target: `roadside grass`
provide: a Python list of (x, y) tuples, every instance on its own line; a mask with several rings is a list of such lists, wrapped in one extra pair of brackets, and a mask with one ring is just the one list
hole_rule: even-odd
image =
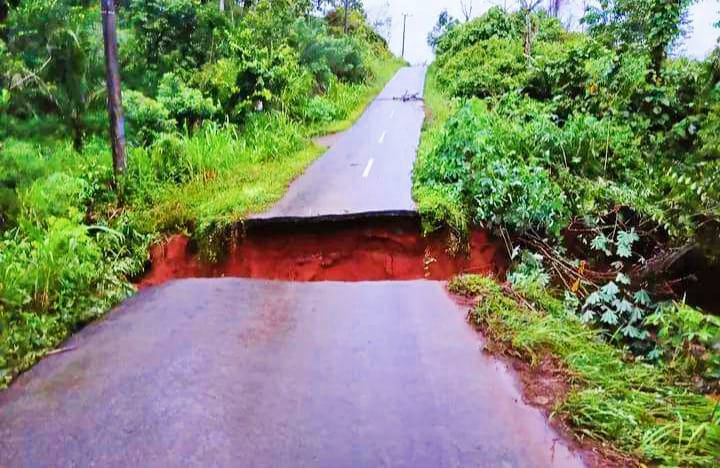
[(205, 236), (208, 228), (221, 229), (254, 213), (263, 212), (283, 196), (289, 184), (305, 170), (325, 150), (312, 142), (312, 137), (342, 131), (352, 126), (375, 96), (405, 63), (394, 57), (383, 60), (374, 60), (372, 64), (373, 80), (365, 85), (339, 84), (333, 88), (328, 97), (334, 105), (343, 110), (344, 119), (306, 127), (279, 115), (256, 118), (238, 134), (236, 129), (210, 126), (197, 135), (188, 138), (181, 144), (190, 174), (190, 182), (180, 185), (164, 186), (148, 209), (140, 214), (145, 218), (140, 222), (154, 232), (169, 232), (192, 225), (198, 235)]
[(667, 466), (716, 466), (720, 460), (720, 410), (717, 400), (691, 391), (692, 382), (679, 380), (678, 375), (639, 361), (633, 361), (620, 350), (603, 342), (595, 331), (581, 323), (575, 315), (567, 312), (562, 302), (543, 290), (511, 290), (486, 277), (469, 275), (457, 277), (448, 285), (452, 292), (475, 298), (477, 302), (469, 318), (503, 353), (520, 359), (532, 365), (537, 365), (547, 353), (558, 357), (567, 368), (566, 377), (572, 388), (566, 399), (558, 402), (554, 414), (566, 421), (579, 439), (587, 438), (610, 445), (645, 462)]
[(457, 109), (458, 101), (451, 98), (441, 91), (437, 81), (436, 65), (432, 64), (428, 70), (425, 84), (424, 97), (426, 118), (424, 124), (413, 173), (413, 197), (422, 219), (423, 231), (429, 232), (444, 226), (450, 227), (458, 238), (464, 236), (468, 231), (468, 217), (462, 207), (444, 186), (430, 186), (419, 182), (416, 174), (429, 164), (434, 146), (443, 129), (445, 123)]
[(345, 109), (344, 116), (339, 119), (319, 124), (310, 128), (309, 136), (314, 137), (341, 132), (350, 128), (358, 119), (369, 104), (401, 67), (409, 65), (405, 60), (393, 56), (388, 60), (372, 59), (370, 65), (374, 78), (369, 85), (354, 85), (337, 86), (330, 90), (328, 97), (333, 102), (341, 109)]

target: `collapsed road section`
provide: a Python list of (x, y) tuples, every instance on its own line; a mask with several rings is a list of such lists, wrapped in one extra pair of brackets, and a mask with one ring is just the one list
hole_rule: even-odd
[(138, 283), (141, 288), (161, 284), (171, 279), (232, 277), (295, 281), (370, 281), (423, 279), (446, 280), (459, 273), (473, 273), (502, 275), (507, 263), (504, 247), (485, 231), (473, 230), (466, 242), (451, 252), (449, 232), (441, 231), (423, 236), (418, 216), (375, 216), (340, 220), (292, 221), (271, 221), (255, 220), (229, 232), (220, 244), (220, 250), (215, 261), (209, 261), (200, 251), (196, 242), (185, 236), (176, 235), (153, 247), (148, 272)]

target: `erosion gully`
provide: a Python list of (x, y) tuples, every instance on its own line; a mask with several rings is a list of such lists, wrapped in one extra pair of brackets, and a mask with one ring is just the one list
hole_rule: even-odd
[(472, 230), (467, 251), (454, 255), (448, 252), (448, 232), (442, 231), (423, 236), (420, 221), (416, 216), (374, 216), (339, 219), (315, 219), (311, 221), (279, 220), (248, 222), (238, 225), (223, 240), (218, 259), (214, 262), (206, 261), (200, 253), (197, 242), (184, 235), (176, 235), (153, 247), (150, 253), (151, 261), (147, 273), (137, 284), (140, 289), (161, 284), (173, 279), (231, 277), (295, 281), (371, 281), (423, 279), (446, 280), (460, 273), (470, 273), (503, 275), (508, 263), (504, 246), (483, 230)]

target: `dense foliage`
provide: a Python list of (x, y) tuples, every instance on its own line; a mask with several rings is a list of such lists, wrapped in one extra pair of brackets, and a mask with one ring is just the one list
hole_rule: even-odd
[(128, 175), (116, 180), (113, 176), (108, 144), (99, 2), (79, 0), (27, 0), (12, 2), (0, 30), (0, 388), (82, 324), (106, 311), (133, 290), (129, 280), (143, 271), (148, 244), (160, 234), (180, 230), (195, 232), (200, 239), (255, 210), (261, 210), (278, 198), (287, 184), (319, 153), (310, 136), (348, 123), (401, 63), (390, 55), (383, 40), (367, 26), (358, 1), (348, 16), (348, 35), (334, 10), (326, 17), (317, 13), (316, 6), (327, 2), (284, 0), (252, 0), (228, 3), (222, 12), (217, 3), (194, 0), (135, 0), (118, 2), (119, 35), (127, 137), (130, 145)]
[[(626, 53), (605, 39), (614, 36), (607, 24), (595, 36), (562, 32), (558, 21), (540, 14), (534, 18), (538, 28), (531, 57), (523, 51), (523, 14), (507, 14), (495, 7), (482, 17), (449, 31), (438, 43), (438, 59), (434, 69), (438, 87), (452, 97), (484, 99), (482, 106), (470, 101), (458, 104), (461, 108), (442, 130), (435, 132), (417, 171), (417, 186), (437, 185), (447, 187), (452, 182), (467, 182), (466, 175), (441, 173), (446, 180), (435, 179), (436, 170), (425, 171), (426, 164), (453, 165), (450, 144), (476, 144), (459, 133), (455, 139), (453, 128), (462, 125), (482, 131), (487, 147), (521, 165), (538, 165), (550, 172), (566, 194), (563, 208), (545, 220), (548, 227), (571, 215), (599, 214), (616, 203), (628, 204), (651, 218), (681, 240), (695, 235), (699, 223), (709, 224), (720, 215), (718, 197), (720, 169), (714, 129), (717, 124), (720, 93), (712, 59), (702, 62), (683, 59), (665, 60), (658, 76), (653, 72), (655, 45), (635, 45)], [(472, 217), (479, 207), (472, 203), (460, 203)], [(475, 154), (479, 148), (465, 148)]]
[[(674, 273), (675, 264), (691, 252), (709, 264), (718, 261), (720, 249), (720, 153), (717, 141), (720, 104), (720, 78), (717, 49), (705, 62), (668, 56), (682, 29), (688, 1), (602, 1), (583, 19), (589, 33), (565, 32), (558, 20), (543, 13), (509, 13), (494, 7), (481, 17), (448, 29), (437, 41), (437, 60), (430, 70), (426, 99), (434, 115), (424, 135), (414, 173), (414, 193), (428, 230), (448, 224), (461, 239), (472, 224), (491, 229), (500, 235), (514, 263), (507, 279), (515, 288), (559, 295), (562, 313), (573, 320), (565, 324), (560, 316), (544, 318), (536, 333), (563, 333), (588, 327), (588, 333), (628, 352), (624, 356), (653, 364), (649, 368), (670, 376), (697, 393), (716, 393), (720, 387), (720, 319), (684, 303), (687, 276)], [(502, 328), (518, 318), (496, 302), (478, 318)], [(652, 444), (638, 454), (655, 461), (688, 463), (679, 454)], [(594, 435), (604, 439), (622, 439), (622, 449), (636, 449), (625, 436), (630, 429), (619, 423)], [(575, 420), (582, 430), (595, 431), (600, 413)], [(599, 410), (587, 400), (573, 408), (578, 413)], [(702, 451), (717, 443), (717, 431), (697, 448)], [(594, 345), (584, 348), (572, 343), (581, 352), (595, 352)], [(702, 464), (706, 451), (690, 461)], [(524, 336), (521, 327), (512, 331)]]

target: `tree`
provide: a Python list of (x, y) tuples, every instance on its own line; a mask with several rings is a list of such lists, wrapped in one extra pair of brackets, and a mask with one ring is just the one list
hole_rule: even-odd
[(75, 148), (81, 151), (86, 131), (85, 116), (102, 94), (102, 64), (99, 31), (95, 22), (96, 16), (88, 6), (95, 1), (27, 0), (11, 11), (6, 21), (7, 46), (10, 53), (17, 57), (24, 79), (15, 82), (12, 86), (21, 99), (34, 103), (36, 108), (49, 108), (59, 115), (71, 132)]
[(472, 18), (473, 4), (473, 0), (460, 0), (460, 6), (464, 19), (465, 22), (467, 22)]
[(532, 15), (533, 11), (539, 7), (543, 0), (520, 0), (521, 10), (525, 20), (524, 39), (524, 51), (527, 58), (530, 59), (532, 52), (532, 47), (534, 39), (537, 33), (537, 29), (533, 22)]
[(117, 21), (114, 0), (101, 0), (104, 51), (106, 74), (107, 102), (110, 125), (110, 135), (113, 159), (113, 167), (116, 175), (124, 173), (126, 169), (125, 140), (125, 130), (122, 103), (117, 47)]
[(447, 10), (443, 10), (439, 15), (436, 23), (432, 30), (428, 33), (427, 42), (430, 47), (435, 50), (441, 38), (450, 30), (459, 24), (459, 21), (450, 15)]
[(0, 0), (0, 23), (5, 21), (9, 13), (10, 9), (18, 6), (20, 0)]
[(682, 35), (683, 29), (687, 22), (687, 10), (694, 0), (646, 0), (641, 2), (634, 0), (602, 0), (599, 6), (590, 8), (583, 21), (589, 25), (591, 34), (612, 46), (625, 50), (635, 47), (649, 54), (656, 79), (659, 79), (662, 65), (672, 44)]
[(558, 17), (559, 16), (559, 12), (561, 7), (564, 2), (561, 0), (550, 0), (548, 8), (548, 13), (552, 16)]
[(383, 5), (373, 10), (372, 14), (368, 13), (368, 21), (372, 28), (381, 36), (387, 40), (390, 35), (392, 27), (392, 18), (389, 13), (389, 1), (386, 1)]

